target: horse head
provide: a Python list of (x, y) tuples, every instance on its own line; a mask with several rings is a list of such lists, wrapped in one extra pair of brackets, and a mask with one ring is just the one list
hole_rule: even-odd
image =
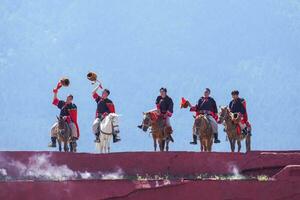
[(206, 129), (207, 127), (208, 120), (206, 115), (201, 114), (199, 115), (195, 118), (194, 126), (199, 129)]
[(151, 117), (151, 113), (149, 112), (143, 112), (143, 118), (142, 125), (142, 129), (144, 132), (148, 132), (147, 131), (151, 125), (152, 122)]
[(58, 129), (59, 133), (63, 135), (66, 131), (67, 123), (63, 117), (61, 116), (58, 117), (57, 115), (58, 125)]
[(227, 106), (220, 106), (219, 118), (218, 123), (222, 123), (229, 115), (230, 114), (229, 110)]

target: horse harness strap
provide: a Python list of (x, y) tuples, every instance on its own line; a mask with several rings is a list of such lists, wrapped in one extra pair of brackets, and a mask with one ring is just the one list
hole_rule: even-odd
[(100, 132), (106, 135), (112, 135), (113, 133), (113, 127), (114, 127), (112, 122), (111, 121), (112, 129), (112, 133), (108, 133), (101, 130), (101, 129), (100, 127)]
[(108, 133), (101, 130), (100, 131), (100, 132), (106, 135), (112, 135), (112, 133)]

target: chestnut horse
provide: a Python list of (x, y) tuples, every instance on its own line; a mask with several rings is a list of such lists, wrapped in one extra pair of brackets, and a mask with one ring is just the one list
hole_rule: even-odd
[(193, 134), (198, 136), (200, 140), (200, 147), (201, 151), (210, 152), (212, 151), (213, 139), (214, 137), (213, 130), (209, 121), (209, 120), (206, 115), (203, 115), (201, 114), (195, 117), (195, 121), (193, 127)]
[(153, 111), (151, 112), (149, 112), (143, 113), (143, 116), (142, 129), (145, 133), (147, 131), (149, 127), (151, 127), (151, 131), (154, 144), (154, 151), (158, 150), (157, 149), (157, 144), (158, 142), (159, 146), (160, 151), (165, 151), (163, 150), (169, 151), (169, 145), (170, 139), (169, 139), (172, 132), (172, 131), (171, 127), (167, 127), (165, 124), (165, 121), (162, 116), (160, 116)]
[(251, 134), (249, 133), (246, 135), (242, 134), (238, 134), (238, 131), (237, 126), (239, 126), (238, 124), (241, 119), (241, 116), (230, 112), (229, 108), (227, 107), (221, 107), (220, 113), (219, 116), (219, 123), (223, 123), (224, 121), (225, 131), (226, 133), (230, 143), (231, 151), (234, 152), (235, 152), (235, 146), (237, 142), (238, 148), (238, 152), (242, 151), (241, 150), (241, 141), (244, 139), (246, 139), (245, 144), (246, 142), (246, 150), (248, 153), (251, 149)]

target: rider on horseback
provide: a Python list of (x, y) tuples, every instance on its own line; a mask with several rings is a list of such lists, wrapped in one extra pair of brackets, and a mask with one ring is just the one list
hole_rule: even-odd
[[(241, 115), (242, 118), (241, 119), (238, 124), (242, 134), (246, 135), (250, 133), (251, 127), (250, 123), (248, 121), (248, 117), (246, 107), (246, 103), (245, 99), (241, 98), (239, 98), (239, 91), (235, 90), (231, 92), (231, 94), (233, 99), (229, 104), (229, 108), (232, 113)], [(234, 117), (237, 118), (237, 117), (238, 116)]]
[[(172, 116), (173, 112), (173, 100), (167, 94), (167, 89), (162, 87), (160, 90), (160, 94), (156, 99), (156, 109), (154, 110), (158, 115), (163, 117), (165, 125), (169, 128), (171, 129), (171, 134), (172, 132), (172, 130), (170, 122), (170, 117)], [(175, 142), (174, 141), (171, 135), (169, 139), (173, 142)], [(138, 128), (142, 129), (142, 125), (139, 125)]]
[[(197, 104), (194, 106), (192, 106), (189, 102), (188, 105), (190, 107), (190, 111), (195, 112), (196, 112), (196, 116), (200, 115), (201, 114), (206, 114), (213, 130), (214, 134), (214, 143), (220, 143), (220, 141), (218, 138), (218, 126), (217, 122), (218, 114), (217, 106), (215, 101), (210, 95), (211, 92), (209, 88), (206, 88), (204, 92), (204, 96), (199, 99)], [(193, 141), (189, 143), (192, 144), (197, 144), (197, 136), (195, 135), (193, 135)]]
[[(60, 115), (68, 124), (71, 130), (72, 134), (72, 140), (75, 144), (76, 140), (78, 140), (79, 136), (79, 129), (77, 121), (77, 108), (75, 104), (73, 104), (73, 97), (70, 93), (67, 97), (66, 101), (59, 100), (57, 94), (58, 94), (58, 90), (62, 87), (62, 83), (60, 81), (57, 85), (57, 87), (53, 89), (53, 91), (54, 95), (52, 104), (56, 106), (60, 109)], [(57, 133), (57, 128), (58, 124), (57, 122), (52, 126), (50, 134), (51, 136), (51, 141), (48, 146), (51, 147), (56, 147)]]
[[(95, 142), (98, 143), (100, 142), (100, 137), (99, 139), (100, 133), (100, 124), (103, 119), (109, 114), (111, 113), (115, 113), (115, 107), (113, 103), (108, 97), (110, 95), (110, 91), (108, 89), (104, 89), (102, 92), (102, 94), (100, 97), (97, 93), (97, 91), (100, 87), (102, 90), (102, 88), (101, 84), (100, 84), (93, 90), (92, 95), (96, 102), (97, 103), (96, 118), (93, 123), (93, 131), (96, 137)], [(119, 133), (113, 133), (113, 142), (115, 143), (121, 140), (118, 134)]]

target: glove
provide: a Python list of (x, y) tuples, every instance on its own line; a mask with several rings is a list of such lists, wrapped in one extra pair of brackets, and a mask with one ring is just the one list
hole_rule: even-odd
[(168, 116), (166, 117), (171, 117), (172, 115), (173, 114), (169, 111), (167, 111), (166, 115)]
[(109, 114), (106, 112), (102, 114), (103, 119), (104, 118)]
[(56, 87), (56, 88), (53, 89), (53, 93), (58, 93), (58, 90), (62, 87), (62, 83), (60, 82), (59, 81)]
[(60, 82), (59, 81), (56, 87), (57, 91), (58, 90), (62, 87), (62, 83)]

